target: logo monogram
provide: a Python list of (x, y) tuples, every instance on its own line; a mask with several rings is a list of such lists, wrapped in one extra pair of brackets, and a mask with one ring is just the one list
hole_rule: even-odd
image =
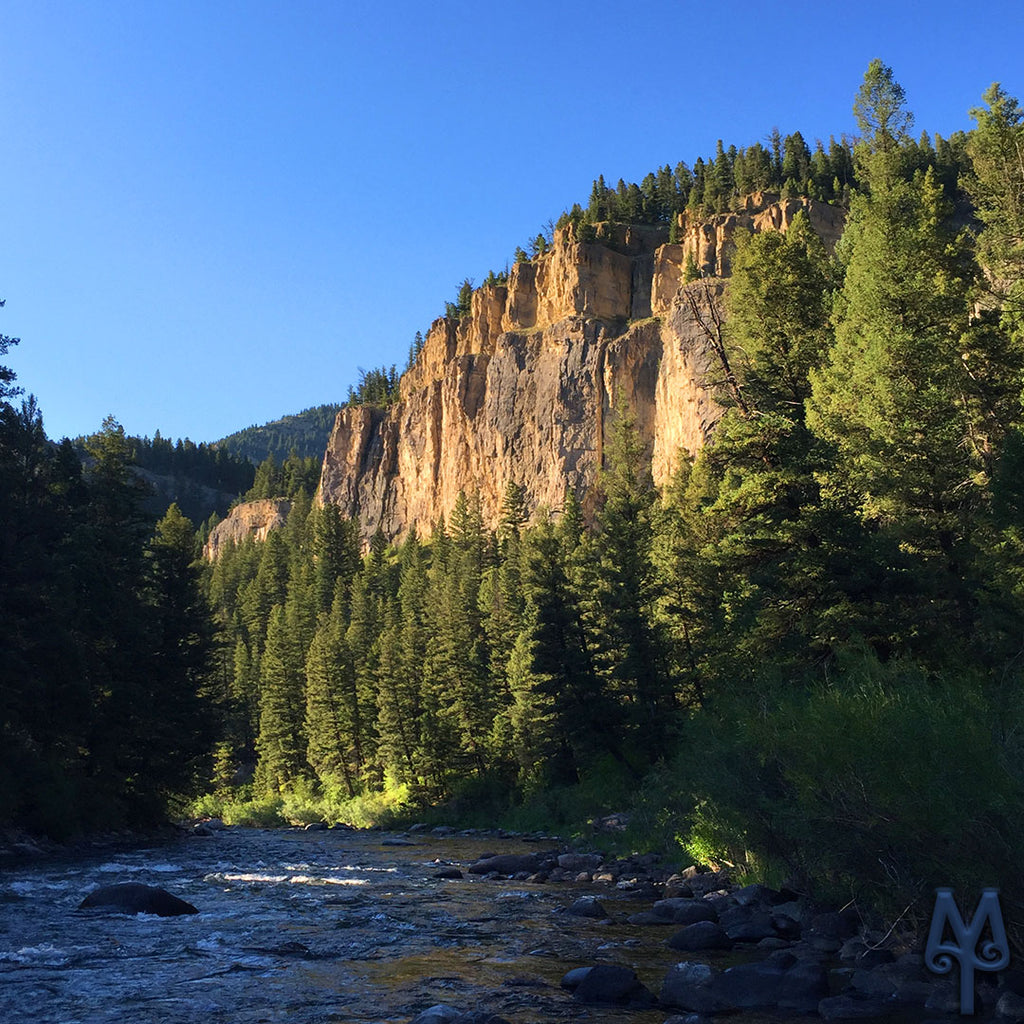
[[(985, 888), (968, 926), (965, 923), (954, 900), (952, 888), (938, 888), (925, 954), (925, 963), (928, 969), (937, 974), (946, 974), (952, 969), (954, 957), (960, 964), (960, 1013), (969, 1016), (974, 1013), (974, 970), (995, 971), (1003, 969), (1009, 962), (1009, 948), (996, 888)], [(979, 943), (986, 921), (990, 928), (992, 939)], [(954, 942), (941, 941), (947, 924), (953, 933)]]

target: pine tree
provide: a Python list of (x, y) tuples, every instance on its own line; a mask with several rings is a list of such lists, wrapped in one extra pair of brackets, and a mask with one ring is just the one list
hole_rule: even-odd
[(343, 785), (348, 796), (354, 796), (358, 790), (358, 762), (354, 753), (357, 748), (358, 711), (355, 700), (351, 660), (344, 639), (344, 622), (340, 616), (340, 602), (329, 615), (324, 617), (310, 646), (305, 666), (306, 682), (306, 696), (304, 725), (307, 744), (307, 759), (320, 782), (329, 790)]
[(198, 548), (191, 524), (174, 503), (158, 523), (148, 551), (148, 602), (154, 614), (155, 628), (143, 683), (146, 692), (136, 696), (137, 735), (145, 748), (145, 773), (134, 782), (150, 794), (162, 794), (165, 808), (173, 798), (195, 794), (211, 773), (208, 756), (213, 744), (215, 721), (213, 714), (211, 683), (213, 644), (211, 612), (201, 592), (197, 564)]
[(276, 605), (271, 612), (261, 664), (260, 720), (257, 747), (256, 784), (263, 793), (276, 794), (286, 790), (307, 774), (305, 731), (305, 699), (301, 652), (289, 626), (283, 605)]
[(978, 239), (980, 256), (989, 278), (1001, 316), (1003, 330), (1024, 340), (1024, 112), (1015, 98), (1008, 96), (997, 82), (982, 95), (987, 108), (975, 108), (970, 112), (977, 125), (967, 144), (974, 171), (967, 184), (983, 227)]
[(619, 405), (607, 449), (608, 465), (600, 480), (605, 502), (598, 516), (597, 549), (600, 562), (595, 584), (593, 626), (599, 668), (606, 688), (619, 707), (620, 722), (651, 755), (663, 750), (675, 702), (667, 672), (664, 648), (653, 613), (657, 582), (651, 559), (651, 515), (655, 494), (645, 446), (636, 431), (635, 421), (624, 406)]
[[(969, 298), (977, 271), (933, 168), (907, 176), (898, 143), (913, 119), (901, 108), (903, 92), (878, 61), (872, 63), (857, 102), (861, 127), (872, 130), (858, 150), (861, 175), (871, 192), (854, 197), (843, 245), (846, 264), (845, 281), (834, 310), (835, 340), (825, 367), (811, 374), (812, 388), (807, 424), (836, 450), (836, 468), (823, 476), (827, 495), (856, 506), (864, 522), (890, 539), (913, 564), (906, 619), (917, 620), (921, 601), (932, 602), (933, 618), (947, 636), (971, 637), (977, 629), (972, 539), (978, 512), (986, 503), (994, 425), (985, 419), (983, 393), (995, 383), (1003, 389), (1019, 371), (1015, 360), (1007, 364), (990, 345), (992, 337), (972, 326)], [(992, 375), (982, 388), (971, 366), (976, 359)], [(919, 623), (910, 627), (922, 643)]]

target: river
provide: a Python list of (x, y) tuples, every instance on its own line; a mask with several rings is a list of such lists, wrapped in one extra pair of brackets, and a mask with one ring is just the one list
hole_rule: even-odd
[[(668, 968), (679, 958), (663, 944), (674, 926), (638, 928), (625, 923), (626, 916), (651, 905), (611, 886), (539, 884), (480, 878), (439, 879), (434, 876), (445, 864), (465, 867), (485, 853), (532, 852), (521, 839), (420, 834), (402, 837), (371, 831), (258, 830), (235, 827), (204, 838), (191, 838), (149, 847), (5, 868), (0, 876), (0, 1023), (5, 1024), (191, 1024), (279, 1022), (290, 1024), (405, 1024), (427, 1007), (441, 1002), (465, 1010), (485, 1009), (518, 1024), (550, 1021), (661, 1024), (671, 1013), (580, 1005), (558, 983), (567, 970), (599, 962), (632, 966), (655, 995)], [(171, 919), (76, 908), (95, 886), (124, 881), (157, 885), (192, 903), (201, 913)], [(579, 895), (598, 895), (615, 924), (570, 915), (564, 911)], [(748, 1024), (770, 1017), (730, 1017)]]

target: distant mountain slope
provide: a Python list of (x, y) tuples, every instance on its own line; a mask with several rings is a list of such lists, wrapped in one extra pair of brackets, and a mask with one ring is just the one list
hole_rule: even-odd
[(232, 434), (215, 443), (234, 455), (246, 458), (257, 465), (272, 454), (280, 462), (293, 452), (302, 457), (322, 458), (338, 411), (343, 407), (339, 404), (327, 404), (303, 410), (299, 413), (285, 416), (260, 426), (254, 425)]

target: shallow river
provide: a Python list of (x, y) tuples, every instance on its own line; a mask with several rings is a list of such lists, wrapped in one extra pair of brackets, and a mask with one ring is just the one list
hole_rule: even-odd
[[(558, 984), (569, 968), (601, 962), (632, 966), (655, 994), (676, 955), (663, 944), (674, 926), (641, 929), (576, 917), (563, 912), (577, 896), (597, 894), (615, 921), (649, 905), (615, 889), (488, 880), (472, 876), (452, 881), (433, 877), (442, 865), (466, 866), (487, 852), (529, 852), (537, 848), (515, 839), (412, 836), (408, 846), (389, 845), (396, 837), (369, 832), (234, 829), (209, 837), (66, 862), (0, 869), (0, 1022), (43, 1024), (182, 1024), (284, 1022), (291, 1024), (405, 1024), (426, 1007), (442, 1002), (464, 1010), (487, 1009), (517, 1023), (560, 1021), (656, 1024), (670, 1015), (664, 1011), (640, 1012), (579, 1005)], [(125, 880), (161, 886), (197, 906), (199, 915), (170, 918), (76, 909), (90, 889)], [(732, 1017), (747, 1024), (769, 1018)]]

